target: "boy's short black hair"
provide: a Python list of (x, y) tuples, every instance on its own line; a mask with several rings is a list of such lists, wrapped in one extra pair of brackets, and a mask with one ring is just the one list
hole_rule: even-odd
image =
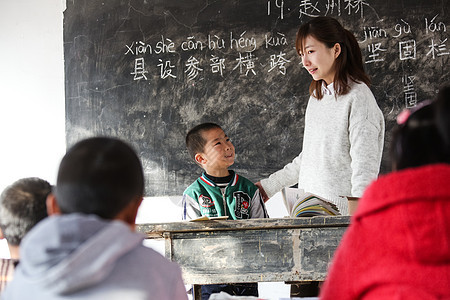
[(205, 145), (207, 141), (203, 138), (202, 133), (202, 132), (217, 128), (222, 129), (218, 124), (212, 123), (203, 123), (196, 126), (190, 130), (189, 131), (186, 136), (186, 146), (191, 157), (191, 158), (195, 160), (195, 155), (198, 153), (203, 152), (204, 148)]
[(59, 169), (55, 194), (58, 205), (62, 213), (75, 213), (94, 214), (106, 219), (113, 219), (132, 201), (144, 195), (144, 177), (141, 162), (133, 149), (122, 141), (114, 138), (97, 137), (80, 141), (71, 148), (62, 159)]
[(47, 216), (46, 199), (51, 190), (51, 185), (45, 180), (35, 177), (18, 179), (17, 181), (5, 188), (0, 197), (0, 227), (8, 243), (12, 245), (18, 246), (25, 235), (32, 227)]

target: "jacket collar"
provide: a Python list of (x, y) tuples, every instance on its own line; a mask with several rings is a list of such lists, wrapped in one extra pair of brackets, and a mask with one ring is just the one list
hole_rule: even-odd
[[(206, 184), (207, 185), (215, 187), (217, 186), (214, 182), (205, 175), (205, 173), (202, 173), (200, 180)], [(229, 186), (234, 186), (237, 184), (239, 176), (234, 172), (233, 171), (234, 175), (232, 179), (228, 185)]]
[(433, 164), (414, 168), (410, 168), (394, 172), (380, 177), (369, 185), (359, 203), (354, 218), (358, 219), (366, 215), (391, 206), (397, 205), (404, 202), (419, 201), (429, 198), (445, 198), (450, 199), (450, 190), (449, 186), (450, 170), (450, 164)]

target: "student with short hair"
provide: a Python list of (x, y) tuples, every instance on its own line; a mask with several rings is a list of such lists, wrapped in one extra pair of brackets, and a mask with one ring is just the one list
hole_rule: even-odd
[(5, 285), (13, 278), (14, 270), (18, 263), (20, 258), (19, 251), (20, 244), (23, 238), (32, 227), (47, 216), (46, 199), (51, 190), (51, 185), (45, 180), (35, 177), (21, 178), (5, 188), (0, 197), (0, 239), (5, 238), (9, 249), (11, 259), (0, 259), (0, 292), (4, 289)]
[[(191, 157), (204, 171), (200, 177), (184, 191), (182, 203), (182, 219), (187, 220), (203, 216), (213, 217), (228, 216), (228, 219), (237, 220), (256, 218), (267, 218), (268, 216), (265, 206), (258, 189), (252, 182), (228, 169), (234, 164), (235, 154), (235, 149), (230, 139), (219, 125), (212, 123), (204, 123), (191, 128), (186, 137), (186, 146)], [(212, 293), (226, 292), (231, 295), (252, 296), (258, 296), (258, 287), (257, 283), (243, 284), (202, 285), (202, 300), (207, 300)]]
[(321, 299), (345, 300), (360, 299), (450, 299), (450, 210), (450, 149), (447, 144), (450, 139), (450, 128), (447, 123), (450, 118), (450, 86), (441, 90), (436, 101), (430, 104), (420, 105), (401, 114), (398, 119), (399, 124), (393, 137), (391, 154), (394, 172), (383, 176), (369, 186), (360, 200), (357, 210), (352, 217), (352, 221), (341, 242), (333, 258), (330, 269), (320, 294)]
[(55, 191), (48, 197), (47, 204), (50, 217), (40, 223), (29, 232), (21, 246), (21, 261), (17, 269), (13, 281), (9, 283), (3, 295), (3, 299), (40, 299), (44, 300), (69, 299), (153, 299), (164, 300), (188, 299), (181, 276), (181, 271), (178, 265), (169, 261), (157, 252), (143, 245), (144, 235), (134, 231), (136, 215), (144, 194), (144, 176), (140, 160), (132, 148), (118, 139), (103, 137), (84, 139), (69, 149), (60, 164)]

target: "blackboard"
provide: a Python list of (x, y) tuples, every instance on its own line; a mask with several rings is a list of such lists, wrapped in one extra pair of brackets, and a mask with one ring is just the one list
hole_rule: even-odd
[(132, 0), (73, 0), (68, 2), (64, 15), (64, 42), (66, 110), (66, 141), (68, 148), (80, 139), (95, 135), (106, 135), (122, 138), (134, 146), (144, 164), (147, 196), (178, 195), (199, 175), (200, 169), (189, 159), (184, 142), (185, 134), (193, 126), (206, 121), (216, 122), (222, 126), (235, 144), (237, 156), (233, 169), (254, 181), (261, 179), (282, 167), (301, 152), (304, 117), (311, 77), (302, 67), (295, 51), (295, 34), (301, 24), (314, 16), (325, 15), (337, 18), (343, 25), (354, 33), (360, 43), (367, 71), (372, 79), (372, 89), (386, 119), (386, 136), (381, 173), (391, 171), (388, 150), (396, 115), (404, 108), (414, 106), (420, 101), (433, 97), (442, 83), (450, 81), (449, 69), (450, 45), (447, 29), (450, 25), (447, 0), (375, 0), (316, 0), (312, 1), (276, 0), (211, 0), (207, 1), (155, 0), (136, 1)]

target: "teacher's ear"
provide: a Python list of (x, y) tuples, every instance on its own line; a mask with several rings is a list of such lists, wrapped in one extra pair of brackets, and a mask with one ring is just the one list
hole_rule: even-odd
[(53, 193), (50, 193), (47, 197), (46, 199), (47, 213), (49, 216), (53, 215), (57, 215), (61, 214), (61, 212), (59, 206), (58, 206), (56, 198)]
[(338, 43), (337, 43), (333, 46), (334, 52), (335, 56), (334, 54), (335, 59), (340, 55), (341, 51), (341, 45)]

